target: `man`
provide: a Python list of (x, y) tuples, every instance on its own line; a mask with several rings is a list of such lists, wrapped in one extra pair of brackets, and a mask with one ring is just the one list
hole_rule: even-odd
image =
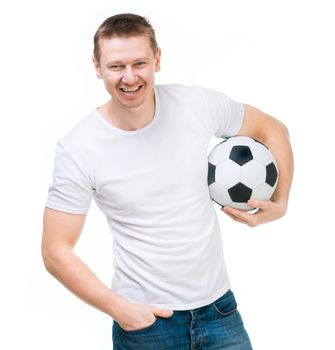
[[(253, 226), (277, 219), (285, 214), (293, 170), (292, 154), (286, 127), (278, 121), (253, 107), (235, 102), (223, 93), (204, 88), (175, 85), (154, 85), (154, 76), (160, 69), (161, 52), (157, 45), (153, 28), (144, 18), (133, 14), (122, 14), (108, 18), (99, 28), (95, 35), (93, 60), (98, 78), (102, 79), (111, 98), (106, 104), (94, 110), (78, 123), (69, 134), (59, 141), (55, 160), (54, 181), (50, 189), (44, 216), (44, 229), (42, 247), (44, 261), (48, 271), (81, 299), (111, 316), (114, 320), (113, 329), (113, 349), (246, 349), (251, 349), (250, 341), (236, 306), (223, 258), (220, 229), (207, 186), (207, 148), (211, 136), (247, 135), (255, 138), (270, 147), (276, 157), (280, 173), (277, 189), (271, 201), (250, 201), (250, 205), (260, 210), (254, 215), (231, 208), (223, 209), (234, 220)], [(92, 197), (106, 215), (114, 238), (114, 273), (112, 289), (104, 285), (73, 251), (82, 230)]]

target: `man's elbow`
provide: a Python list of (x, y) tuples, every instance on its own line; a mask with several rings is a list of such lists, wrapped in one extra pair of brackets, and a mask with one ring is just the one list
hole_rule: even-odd
[(43, 262), (46, 269), (50, 274), (54, 274), (55, 270), (55, 254), (50, 251), (50, 249), (49, 249), (42, 244), (41, 251)]
[(63, 249), (54, 247), (50, 247), (50, 245), (47, 245), (42, 243), (41, 250), (42, 257), (44, 265), (46, 269), (50, 274), (54, 276), (58, 274), (59, 271), (63, 269), (64, 263), (66, 259), (66, 251)]

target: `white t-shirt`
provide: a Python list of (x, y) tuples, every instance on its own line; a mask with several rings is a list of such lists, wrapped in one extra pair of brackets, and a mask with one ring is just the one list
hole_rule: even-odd
[(131, 131), (118, 129), (100, 115), (96, 108), (74, 127), (71, 132), (59, 141), (55, 158), (54, 181), (50, 188), (46, 206), (61, 211), (71, 213), (87, 213), (92, 197), (106, 216), (114, 239), (113, 249), (114, 267), (112, 289), (130, 302), (142, 303), (156, 307), (175, 310), (187, 310), (207, 305), (223, 295), (230, 287), (229, 280), (224, 261), (219, 222), (208, 190), (207, 179), (208, 164), (207, 153), (209, 142), (212, 136), (233, 136), (240, 130), (244, 113), (243, 105), (234, 101), (223, 93), (195, 86), (169, 85), (155, 85), (156, 110), (153, 120), (142, 129)]

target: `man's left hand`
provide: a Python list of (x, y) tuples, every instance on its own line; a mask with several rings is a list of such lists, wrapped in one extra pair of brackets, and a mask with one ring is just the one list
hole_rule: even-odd
[(226, 206), (220, 210), (224, 212), (231, 218), (235, 221), (245, 224), (251, 227), (253, 227), (281, 218), (285, 214), (287, 205), (280, 202), (270, 201), (249, 200), (247, 204), (253, 208), (259, 208), (256, 212), (251, 213), (247, 212), (241, 210)]

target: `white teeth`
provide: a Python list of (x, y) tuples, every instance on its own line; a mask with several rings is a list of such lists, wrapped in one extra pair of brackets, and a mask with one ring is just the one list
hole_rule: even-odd
[(134, 92), (138, 90), (140, 88), (138, 87), (134, 89), (120, 88), (125, 92)]

